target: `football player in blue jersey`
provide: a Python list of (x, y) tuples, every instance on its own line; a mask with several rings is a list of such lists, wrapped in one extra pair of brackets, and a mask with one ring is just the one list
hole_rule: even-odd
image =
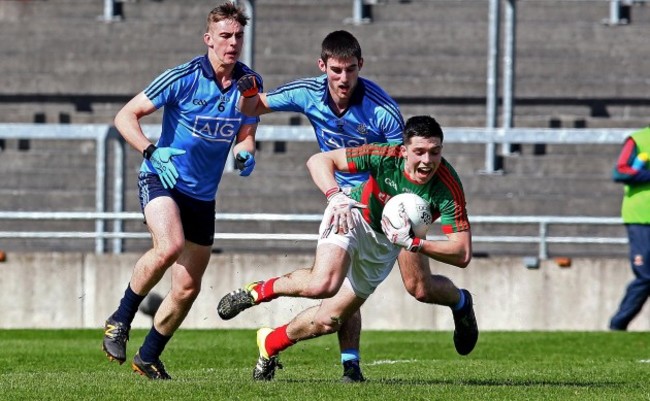
[[(298, 112), (304, 114), (313, 126), (320, 150), (324, 152), (340, 148), (356, 147), (370, 143), (401, 143), (404, 121), (397, 104), (381, 87), (372, 81), (359, 76), (364, 61), (360, 44), (350, 32), (340, 30), (329, 33), (322, 42), (318, 67), (324, 73), (316, 77), (294, 80), (266, 93), (259, 90), (257, 76), (247, 75), (238, 81), (238, 86), (243, 95), (240, 101), (240, 109), (245, 115), (255, 116), (278, 111)], [(342, 380), (346, 382), (365, 381), (359, 366), (359, 348), (361, 325), (361, 316), (358, 311), (344, 323), (338, 335), (343, 373)], [(342, 189), (347, 190), (365, 181), (368, 177), (367, 173), (346, 173), (336, 172), (336, 178)]]
[[(261, 87), (261, 77), (239, 61), (244, 41), (244, 28), (249, 19), (244, 10), (230, 1), (210, 10), (203, 39), (208, 53), (161, 74), (122, 108), (115, 117), (115, 125), (126, 141), (144, 156), (139, 175), (139, 196), (146, 223), (152, 237), (153, 247), (138, 260), (129, 283), (116, 311), (106, 321), (102, 348), (110, 360), (117, 360), (121, 365), (126, 359), (126, 348), (131, 324), (142, 300), (159, 281), (167, 270), (171, 268), (171, 289), (155, 314), (153, 324), (141, 347), (134, 356), (132, 364), (133, 370), (151, 379), (171, 379), (159, 357), (165, 347), (188, 313), (200, 290), (202, 277), (208, 264), (214, 239), (215, 197), (231, 147), (235, 155), (236, 165), (242, 176), (249, 176), (255, 167), (255, 134), (260, 117), (245, 116), (236, 108), (240, 95), (235, 82), (244, 75), (254, 75)], [(161, 136), (154, 146), (141, 130), (140, 119), (154, 112), (164, 106)]]
[[(253, 75), (244, 76), (237, 83), (243, 96), (240, 100), (240, 108), (245, 115), (255, 116), (278, 111), (289, 111), (303, 113), (313, 126), (320, 150), (324, 152), (341, 148), (351, 148), (370, 143), (401, 143), (404, 126), (404, 121), (397, 104), (386, 92), (374, 82), (359, 76), (364, 61), (358, 40), (349, 31), (333, 31), (323, 39), (318, 65), (323, 74), (316, 77), (296, 80), (285, 84), (267, 93), (263, 93), (259, 88), (258, 77)], [(448, 282), (443, 276), (430, 274), (429, 259), (416, 253), (402, 251), (397, 260), (406, 290), (420, 302), (442, 305), (460, 301), (457, 299), (446, 299), (443, 294), (447, 294)], [(359, 364), (359, 348), (361, 325), (361, 317), (358, 311), (345, 321), (338, 333), (344, 382), (355, 382), (364, 381)], [(368, 179), (368, 173), (344, 173), (336, 171), (335, 175), (342, 193)], [(232, 318), (230, 304), (232, 300), (227, 296), (222, 299), (220, 314), (222, 318)]]

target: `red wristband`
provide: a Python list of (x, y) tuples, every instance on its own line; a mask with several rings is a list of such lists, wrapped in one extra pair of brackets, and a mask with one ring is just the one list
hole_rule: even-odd
[(341, 192), (341, 191), (340, 187), (336, 186), (329, 189), (325, 192), (325, 195), (328, 201), (329, 201), (332, 196), (337, 193)]
[(423, 244), (424, 240), (420, 238), (416, 237), (414, 237), (411, 245), (408, 250), (412, 252), (417, 253), (419, 252)]

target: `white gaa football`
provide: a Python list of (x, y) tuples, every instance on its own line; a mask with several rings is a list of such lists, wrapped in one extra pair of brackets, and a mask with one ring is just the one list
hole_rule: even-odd
[(403, 225), (403, 221), (400, 215), (400, 208), (404, 209), (412, 225), (413, 233), (420, 238), (425, 238), (429, 228), (433, 221), (429, 203), (419, 196), (411, 193), (403, 193), (392, 197), (385, 205), (381, 216), (388, 218), (393, 226), (398, 228)]

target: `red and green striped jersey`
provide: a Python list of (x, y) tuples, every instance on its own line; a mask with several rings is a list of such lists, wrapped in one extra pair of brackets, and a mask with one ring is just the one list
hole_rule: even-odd
[(368, 206), (362, 213), (364, 218), (374, 230), (381, 233), (381, 215), (385, 204), (391, 197), (401, 193), (410, 192), (418, 195), (430, 203), (434, 221), (439, 218), (444, 234), (469, 230), (470, 226), (467, 214), (465, 197), (461, 182), (455, 170), (444, 158), (433, 177), (428, 183), (422, 185), (416, 184), (409, 180), (404, 172), (405, 159), (401, 155), (399, 145), (382, 144), (377, 143), (346, 149), (346, 155), (349, 168), (351, 172), (359, 172), (366, 171), (371, 174), (367, 181), (353, 189), (350, 196), (354, 199)]

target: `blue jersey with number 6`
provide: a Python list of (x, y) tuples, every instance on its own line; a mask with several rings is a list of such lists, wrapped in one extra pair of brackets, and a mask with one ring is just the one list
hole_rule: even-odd
[[(143, 92), (152, 101), (156, 108), (164, 107), (161, 136), (157, 143), (157, 147), (172, 147), (186, 150), (185, 154), (173, 158), (173, 162), (178, 171), (179, 175), (175, 189), (196, 199), (207, 201), (215, 199), (216, 194), (230, 149), (242, 125), (259, 123), (259, 117), (246, 117), (236, 107), (240, 94), (235, 83), (241, 76), (256, 73), (241, 62), (237, 62), (234, 68), (232, 81), (229, 87), (223, 89), (217, 81), (208, 57), (204, 55), (195, 58), (189, 62), (168, 70), (155, 79)], [(140, 171), (147, 172), (155, 172), (150, 162), (146, 160), (142, 163)], [(256, 74), (260, 84), (260, 91), (262, 81), (260, 76)]]
[[(404, 124), (403, 118), (396, 103), (385, 91), (372, 81), (359, 77), (348, 108), (340, 115), (330, 108), (330, 95), (328, 89), (327, 74), (316, 77), (296, 80), (283, 85), (267, 93), (267, 100), (269, 108), (274, 111), (288, 111), (299, 112), (305, 115), (313, 126), (320, 149), (324, 152), (344, 147), (349, 148), (371, 143), (401, 143)], [(344, 187), (355, 186), (367, 180), (368, 176), (366, 172), (353, 174), (336, 172), (338, 184)]]

